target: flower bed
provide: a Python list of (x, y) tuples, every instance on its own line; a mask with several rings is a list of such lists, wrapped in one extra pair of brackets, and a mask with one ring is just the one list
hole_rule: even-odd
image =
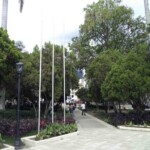
[(63, 124), (56, 123), (48, 125), (47, 124), (46, 128), (45, 128), (42, 130), (41, 131), (36, 137), (35, 140), (41, 140), (57, 136), (73, 132), (77, 131), (77, 125), (72, 123), (70, 124)]
[[(16, 132), (16, 121), (14, 121), (7, 119), (1, 119), (0, 122), (0, 132), (2, 135), (11, 136), (15, 136)], [(34, 119), (24, 119), (20, 120), (20, 135), (22, 135), (32, 131), (32, 130), (36, 130), (37, 126), (37, 121)]]
[(37, 145), (39, 144), (43, 144), (49, 142), (61, 140), (61, 139), (76, 135), (78, 134), (77, 127), (77, 125), (75, 124), (60, 124), (56, 123), (54, 124), (48, 125), (45, 129), (41, 130), (41, 132), (37, 135), (21, 138), (22, 141), (25, 145), (30, 147), (31, 146)]

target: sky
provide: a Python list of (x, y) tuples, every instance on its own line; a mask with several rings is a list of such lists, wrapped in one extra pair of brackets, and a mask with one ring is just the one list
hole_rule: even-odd
[[(25, 47), (25, 51), (32, 52), (33, 48), (36, 44), (40, 47), (46, 42), (50, 42), (58, 44), (64, 44), (65, 46), (70, 42), (72, 38), (78, 35), (79, 30), (79, 26), (84, 23), (84, 13), (83, 8), (84, 8), (89, 4), (93, 4), (91, 3), (99, 1), (97, 0), (24, 0), (24, 6), (23, 11), (21, 14), (19, 11), (19, 0), (9, 0), (8, 11), (8, 23), (7, 27), (8, 33), (11, 39), (17, 41), (22, 41)], [(140, 16), (138, 15), (143, 16), (145, 15), (144, 6), (144, 0), (122, 0), (124, 1), (122, 3), (126, 6), (131, 7), (134, 11), (135, 17)], [(1, 24), (2, 2), (2, 0), (0, 0), (0, 26)]]

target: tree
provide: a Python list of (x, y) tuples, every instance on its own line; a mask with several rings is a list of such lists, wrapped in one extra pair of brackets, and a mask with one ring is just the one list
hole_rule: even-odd
[(91, 96), (91, 100), (95, 100), (94, 101), (99, 103), (100, 102), (104, 102), (101, 91), (101, 87), (106, 77), (114, 63), (116, 63), (120, 58), (121, 60), (122, 54), (117, 50), (110, 50), (102, 52), (101, 53), (98, 57), (94, 59), (90, 65), (87, 70), (87, 78), (88, 82), (89, 92)]
[(101, 88), (103, 96), (106, 100), (110, 100), (122, 102), (126, 102), (130, 103), (135, 110), (139, 113), (141, 113), (145, 108), (145, 103), (149, 100), (150, 82), (150, 67), (149, 62), (147, 56), (147, 51), (143, 49), (138, 49), (140, 50), (130, 52), (126, 55), (118, 62), (114, 65), (109, 73), (108, 73), (106, 78)]
[[(9, 37), (7, 33), (7, 31), (2, 28), (0, 28), (0, 71), (1, 69), (0, 74), (0, 109), (4, 109), (5, 107), (5, 99), (6, 93), (10, 87), (13, 89), (14, 89), (16, 84), (10, 84), (13, 82), (12, 78), (13, 77), (15, 77), (16, 66), (16, 62), (21, 58), (21, 53), (16, 49), (14, 41), (12, 41)], [(14, 79), (16, 78), (13, 78)]]
[(32, 105), (35, 111), (35, 117), (37, 117), (37, 110), (39, 90), (39, 65), (40, 51), (38, 47), (39, 46), (36, 46), (31, 54), (30, 54), (27, 52), (22, 53), (22, 61), (24, 65), (24, 69), (22, 77), (22, 95), (23, 103), (27, 102), (28, 101), (32, 102)]
[[(73, 50), (77, 51), (80, 67), (85, 68), (89, 65), (92, 61), (100, 52), (105, 51), (109, 49), (117, 49), (125, 53), (127, 52), (141, 43), (146, 43), (147, 39), (147, 37), (146, 26), (143, 18), (139, 17), (134, 19), (133, 16), (133, 10), (130, 8), (121, 5), (120, 2), (116, 3), (115, 0), (110, 0), (108, 1), (100, 0), (96, 3), (91, 4), (93, 5), (89, 5), (84, 9), (85, 13), (85, 19), (84, 24), (80, 25), (79, 36), (80, 37), (77, 37), (73, 38), (72, 42), (69, 47)], [(93, 44), (91, 46), (91, 40)]]
[(88, 89), (86, 88), (80, 88), (76, 93), (77, 96), (83, 101), (87, 101), (88, 99), (89, 94), (88, 93)]
[(66, 60), (65, 58), (66, 62), (66, 66), (65, 64), (66, 68), (65, 66), (66, 77), (67, 81), (66, 79), (66, 94), (69, 95), (70, 95), (70, 89), (78, 89), (79, 85), (78, 86), (79, 77), (78, 77), (76, 72), (77, 68), (77, 62), (76, 57), (74, 52), (73, 51), (71, 52), (66, 53)]
[[(43, 90), (42, 92), (45, 100), (46, 104), (45, 114), (47, 114), (48, 108), (50, 107), (51, 99), (51, 86), (52, 81), (51, 78), (52, 74), (51, 70), (52, 66), (52, 44), (50, 43), (46, 43), (44, 48), (43, 49), (43, 69), (42, 74)], [(60, 100), (63, 94), (63, 54), (63, 47), (58, 45), (55, 45), (54, 69), (54, 96), (55, 102), (61, 101)], [(70, 53), (65, 50), (65, 55), (66, 53), (65, 62), (66, 66), (65, 70), (66, 78), (66, 95), (69, 95), (70, 93), (70, 89), (78, 88), (77, 87), (78, 83), (78, 79), (76, 75), (75, 59), (76, 59), (73, 53), (71, 51)]]
[[(37, 113), (36, 108), (37, 103), (38, 99), (38, 95), (39, 73), (39, 63), (40, 51), (38, 47), (35, 47), (34, 51), (30, 54), (26, 53), (23, 53), (23, 61), (25, 65), (25, 72), (23, 76), (23, 93), (25, 98), (31, 100), (33, 105), (34, 105), (35, 110), (35, 114)], [(52, 95), (52, 49), (53, 45), (49, 42), (47, 44), (46, 42), (42, 49), (42, 90), (41, 88), (42, 99), (44, 99), (44, 103), (41, 108), (42, 108), (42, 112), (44, 113), (44, 117), (46, 117), (49, 109), (51, 105)], [(63, 94), (63, 57), (62, 53), (63, 47), (58, 45), (55, 45), (55, 49), (54, 54), (55, 55), (54, 60), (55, 64), (54, 65), (54, 101), (58, 103)], [(70, 88), (76, 88), (78, 83), (77, 77), (76, 74), (75, 62), (75, 58), (72, 53), (68, 54), (66, 51), (66, 91), (70, 93)]]

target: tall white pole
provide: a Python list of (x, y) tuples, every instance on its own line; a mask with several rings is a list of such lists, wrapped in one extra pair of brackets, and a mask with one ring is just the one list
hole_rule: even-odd
[(65, 79), (65, 16), (63, 19), (63, 82), (64, 80), (63, 85), (63, 92), (64, 96), (63, 94), (64, 102), (64, 125), (66, 122), (66, 96), (65, 98), (66, 93), (65, 88), (66, 90)]
[(54, 123), (54, 43), (53, 41), (52, 52), (52, 123)]
[(149, 4), (148, 0), (144, 0), (145, 14), (146, 19), (146, 23), (149, 24), (150, 22), (150, 15)]
[(42, 49), (43, 35), (43, 2), (42, 4), (41, 19), (41, 43), (40, 58), (39, 73), (39, 94), (38, 109), (38, 135), (40, 132), (40, 121), (41, 107), (41, 78), (42, 74), (41, 76), (42, 70)]
[(39, 73), (39, 95), (38, 108), (38, 135), (40, 131), (40, 115), (41, 111), (40, 113), (41, 105), (40, 107), (41, 103), (41, 80), (42, 66), (42, 48), (41, 46), (40, 55), (40, 60)]
[(64, 84), (63, 88), (64, 90), (64, 125), (66, 122), (66, 113), (65, 115), (66, 111), (65, 109), (66, 107), (66, 102), (65, 98), (66, 100), (65, 95), (65, 48), (63, 43), (63, 70)]
[(8, 9), (8, 0), (3, 0), (2, 11), (2, 22), (1, 26), (2, 28), (7, 29), (7, 23)]
[(52, 51), (52, 107), (51, 105), (52, 111), (51, 109), (52, 115), (52, 123), (54, 123), (54, 86), (55, 88), (54, 79), (54, 67), (55, 63), (54, 65), (54, 60), (55, 54), (54, 56), (55, 50), (55, 14), (53, 11), (53, 38)]
[[(150, 23), (150, 15), (149, 4), (148, 0), (144, 0), (145, 14), (146, 20), (146, 24), (149, 25)], [(150, 49), (150, 32), (148, 35), (148, 41), (149, 51)]]

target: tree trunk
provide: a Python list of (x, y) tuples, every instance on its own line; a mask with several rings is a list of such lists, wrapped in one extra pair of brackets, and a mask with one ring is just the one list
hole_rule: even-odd
[(114, 111), (117, 115), (118, 112), (117, 107), (115, 102), (113, 102)]
[(0, 110), (5, 110), (5, 96), (6, 90), (3, 86), (1, 89), (0, 87)]
[(107, 108), (109, 108), (108, 103), (109, 102), (104, 102), (104, 105), (105, 113), (108, 113), (109, 109)]
[(44, 118), (48, 117), (47, 116), (48, 110), (48, 106), (47, 102), (45, 107), (44, 114)]
[(51, 107), (51, 102), (47, 102), (45, 108), (44, 114), (44, 118), (46, 118), (49, 111), (50, 105)]
[(35, 104), (31, 103), (33, 104), (33, 108), (35, 113), (35, 118), (37, 119), (38, 118), (37, 111)]
[(121, 111), (121, 105), (119, 101), (118, 103), (119, 109), (119, 113), (123, 113)]

